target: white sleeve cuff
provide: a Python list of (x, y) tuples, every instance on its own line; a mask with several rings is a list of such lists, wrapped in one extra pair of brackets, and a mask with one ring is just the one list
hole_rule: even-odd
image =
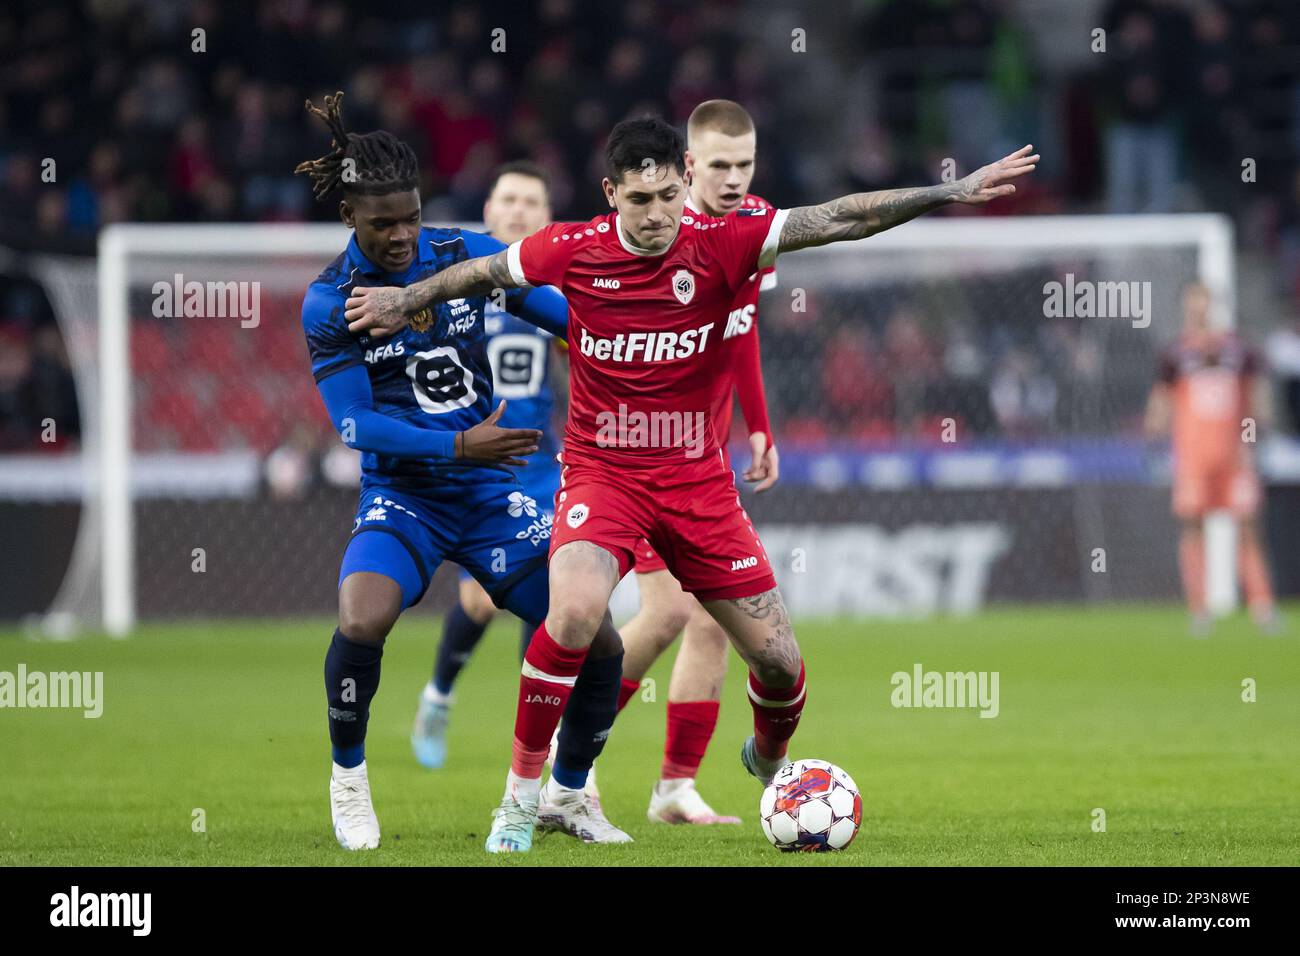
[(760, 282), (760, 291), (768, 291), (777, 287), (778, 282), (776, 272), (774, 271), (766, 272), (762, 275)]
[(523, 271), (520, 248), (521, 250), (522, 239), (510, 244), (507, 249), (507, 263), (513, 281), (520, 286), (529, 285)]
[(780, 238), (783, 226), (789, 213), (789, 209), (779, 209), (774, 212), (769, 230), (760, 251), (757, 267), (761, 270), (771, 267), (775, 264), (778, 254)]

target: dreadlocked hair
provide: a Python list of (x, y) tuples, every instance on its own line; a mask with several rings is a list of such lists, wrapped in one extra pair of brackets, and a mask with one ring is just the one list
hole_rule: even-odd
[(381, 130), (360, 134), (346, 132), (341, 115), (341, 102), (343, 95), (342, 91), (324, 97), (324, 110), (307, 100), (306, 109), (325, 123), (332, 134), (331, 151), (318, 159), (301, 162), (294, 170), (295, 174), (305, 173), (312, 179), (314, 199), (323, 200), (338, 187), (346, 193), (378, 195), (415, 189), (419, 184), (418, 160), (410, 146), (389, 132)]

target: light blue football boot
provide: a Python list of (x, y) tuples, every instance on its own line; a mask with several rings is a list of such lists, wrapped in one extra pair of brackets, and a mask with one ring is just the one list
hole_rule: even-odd
[(447, 704), (435, 703), (430, 700), (427, 694), (422, 692), (411, 736), (412, 751), (418, 763), (427, 769), (439, 769), (445, 764), (447, 749), (446, 737), (451, 707)]
[(493, 811), (494, 821), (490, 832), (485, 843), (485, 850), (490, 853), (525, 853), (531, 849), (538, 812), (538, 798), (534, 795), (531, 799), (507, 791), (498, 807)]
[(773, 761), (765, 760), (756, 752), (755, 739), (752, 734), (743, 743), (740, 756), (743, 765), (748, 772), (762, 783), (765, 787), (771, 784), (773, 778), (780, 769), (791, 762), (787, 755)]

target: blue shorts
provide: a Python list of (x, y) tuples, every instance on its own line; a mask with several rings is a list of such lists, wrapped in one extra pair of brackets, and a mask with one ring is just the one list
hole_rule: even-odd
[[(545, 537), (548, 542), (550, 529), (553, 522), (555, 497), (560, 483), (560, 469), (554, 461), (547, 464), (534, 464), (538, 456), (531, 460), (529, 465), (519, 469), (516, 473), (521, 482), (523, 498), (517, 504), (527, 513), (531, 507), (541, 524), (545, 526)], [(476, 577), (463, 567), (460, 572), (460, 580), (470, 580)]]
[(380, 573), (395, 580), (402, 589), (403, 610), (417, 603), (423, 596), (438, 566), (446, 559), (458, 563), (481, 584), (499, 607), (505, 607), (527, 621), (542, 621), (547, 609), (546, 565), (552, 524), (550, 500), (545, 511), (512, 474), (485, 471), (482, 481), (452, 486), (442, 485), (416, 491), (372, 482), (364, 478), (353, 533), (343, 557), (338, 583), (358, 571)]

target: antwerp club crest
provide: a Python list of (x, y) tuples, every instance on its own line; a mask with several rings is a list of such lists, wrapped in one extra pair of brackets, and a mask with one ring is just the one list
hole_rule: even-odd
[(684, 305), (689, 304), (693, 298), (695, 290), (694, 278), (690, 272), (685, 269), (680, 269), (674, 275), (672, 279), (673, 292), (677, 299)]

